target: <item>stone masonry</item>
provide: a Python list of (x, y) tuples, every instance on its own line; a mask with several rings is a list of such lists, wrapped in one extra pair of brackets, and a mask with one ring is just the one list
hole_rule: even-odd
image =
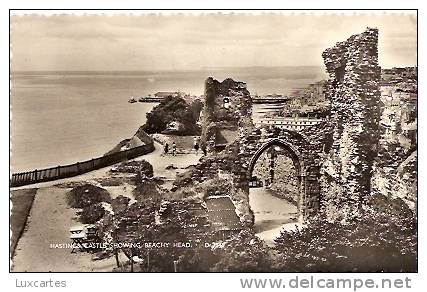
[[(236, 212), (244, 225), (251, 226), (254, 217), (249, 205), (249, 184), (256, 161), (270, 147), (279, 146), (287, 152), (293, 163), (298, 183), (298, 211), (300, 220), (309, 219), (320, 211), (328, 216), (330, 220), (341, 220), (356, 215), (366, 201), (370, 191), (373, 163), (378, 151), (380, 108), (380, 94), (379, 85), (381, 72), (377, 57), (378, 30), (369, 28), (364, 33), (350, 37), (347, 41), (338, 43), (335, 47), (326, 50), (323, 55), (327, 71), (330, 77), (326, 86), (326, 96), (331, 102), (331, 116), (324, 122), (298, 132), (282, 129), (272, 126), (261, 129), (254, 127), (251, 117), (252, 113), (252, 101), (245, 83), (226, 79), (222, 83), (208, 77), (205, 86), (205, 106), (203, 114), (202, 147), (208, 152), (202, 163), (187, 177), (188, 181), (207, 181), (216, 177), (228, 177), (232, 187), (226, 190), (236, 207)], [(222, 136), (227, 132), (236, 134), (232, 141), (226, 141), (224, 148), (218, 149), (218, 135)]]
[[(229, 78), (221, 82), (209, 77), (205, 82), (205, 104), (203, 114), (203, 120), (201, 144), (203, 150), (204, 148), (209, 153), (215, 153), (217, 144), (230, 144), (238, 135), (239, 128), (245, 127), (252, 124), (252, 99), (245, 83), (236, 81)], [(219, 143), (220, 137), (222, 141)]]
[(324, 51), (323, 56), (327, 71), (330, 76), (328, 94), (332, 104), (330, 121), (333, 126), (332, 145), (325, 150), (326, 154), (322, 170), (323, 174), (322, 181), (322, 191), (325, 201), (325, 210), (329, 217), (341, 216), (343, 220), (349, 216), (356, 215), (365, 202), (370, 192), (370, 184), (374, 159), (377, 154), (379, 134), (380, 106), (380, 85), (381, 69), (378, 64), (378, 29), (368, 28), (363, 33), (352, 36), (344, 42), (339, 42), (335, 46)]
[(247, 135), (240, 137), (239, 142), (240, 150), (235, 162), (241, 166), (238, 172), (234, 172), (234, 184), (249, 195), (249, 184), (256, 161), (269, 147), (278, 146), (285, 150), (288, 156), (293, 162), (298, 183), (298, 190), (299, 196), (297, 200), (298, 212), (298, 216), (301, 221), (317, 213), (320, 208), (321, 201), (319, 180), (320, 176), (321, 156), (324, 140), (325, 125), (323, 124), (309, 128), (304, 132), (298, 132), (281, 129), (274, 127), (267, 129), (264, 133), (261, 129), (252, 128)]

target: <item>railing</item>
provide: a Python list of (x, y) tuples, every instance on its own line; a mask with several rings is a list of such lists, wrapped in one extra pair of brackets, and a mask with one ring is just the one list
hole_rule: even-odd
[(13, 174), (10, 182), (10, 186), (13, 187), (21, 186), (35, 183), (48, 181), (75, 176), (81, 174), (115, 164), (116, 163), (135, 158), (142, 155), (152, 152), (155, 149), (153, 139), (151, 142), (147, 144), (111, 154), (81, 162), (78, 162), (73, 164), (48, 168), (44, 169), (18, 173)]

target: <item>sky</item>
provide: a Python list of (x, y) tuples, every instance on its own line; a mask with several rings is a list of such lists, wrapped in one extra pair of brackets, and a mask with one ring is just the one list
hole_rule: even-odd
[(257, 15), (239, 14), (223, 15), (214, 13), (202, 15), (162, 15), (158, 14), (144, 15), (93, 15), (79, 16), (68, 14), (50, 16), (36, 15), (11, 16), (11, 70), (47, 71), (142, 71), (165, 70), (196, 70), (215, 67), (292, 66), (323, 66), (322, 52), (339, 41), (343, 41), (352, 35), (363, 32), (368, 27), (377, 27), (379, 31), (379, 62), (381, 67), (406, 66), (415, 66), (417, 61), (417, 14), (399, 14), (311, 15), (305, 14), (291, 15), (271, 14)]

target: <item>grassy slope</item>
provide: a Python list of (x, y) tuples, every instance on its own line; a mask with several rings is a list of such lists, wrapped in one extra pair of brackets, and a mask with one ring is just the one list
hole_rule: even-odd
[(10, 217), (10, 229), (12, 233), (10, 243), (10, 256), (12, 257), (14, 253), (17, 243), (23, 232), (26, 224), (27, 218), (31, 209), (37, 189), (33, 188), (34, 189), (28, 189), (16, 190), (11, 192), (12, 209), (12, 213)]

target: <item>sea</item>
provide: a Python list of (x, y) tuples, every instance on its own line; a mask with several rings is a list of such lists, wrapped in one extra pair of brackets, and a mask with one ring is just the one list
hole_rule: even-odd
[[(248, 68), (212, 68), (190, 71), (176, 71), (86, 72), (28, 71), (12, 72), (11, 77), (10, 121), (11, 157), (11, 169), (12, 173), (69, 164), (101, 156), (115, 146), (119, 141), (131, 137), (146, 120), (146, 115), (157, 103), (127, 103), (130, 97), (138, 98), (161, 91), (180, 91), (195, 95), (202, 95), (206, 78), (210, 76), (220, 80), (227, 78), (245, 82), (251, 94), (290, 94), (293, 90), (304, 87), (309, 84), (326, 78), (325, 69), (321, 67), (250, 67)], [(266, 105), (254, 105), (254, 116), (278, 110), (278, 106)]]

